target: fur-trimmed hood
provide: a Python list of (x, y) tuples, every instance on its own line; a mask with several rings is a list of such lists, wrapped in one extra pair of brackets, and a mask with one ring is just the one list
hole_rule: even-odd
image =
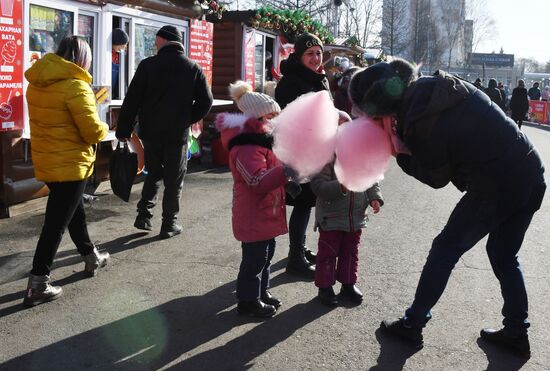
[(230, 150), (230, 141), (237, 136), (243, 134), (259, 134), (263, 136), (272, 132), (271, 127), (268, 123), (241, 113), (221, 113), (216, 116), (215, 125), (221, 136), (222, 145), (226, 150)]

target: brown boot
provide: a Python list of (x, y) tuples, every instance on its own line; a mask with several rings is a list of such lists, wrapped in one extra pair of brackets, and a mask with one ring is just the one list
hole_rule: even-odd
[(54, 300), (58, 298), (62, 295), (62, 288), (57, 286), (50, 286), (50, 276), (46, 275), (38, 276), (30, 274), (29, 278), (25, 297), (23, 301), (23, 305), (30, 307), (43, 303)]
[(109, 253), (101, 253), (94, 246), (93, 252), (89, 254), (82, 257), (85, 263), (84, 273), (88, 276), (92, 277), (96, 275), (98, 269), (105, 266), (110, 256)]

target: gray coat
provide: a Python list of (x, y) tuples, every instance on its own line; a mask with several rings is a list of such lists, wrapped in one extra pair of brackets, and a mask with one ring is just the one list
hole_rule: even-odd
[(325, 166), (323, 170), (310, 181), (311, 188), (313, 192), (317, 197), (315, 210), (316, 218), (316, 223), (315, 228), (319, 228), (324, 231), (354, 231), (365, 227), (368, 219), (366, 215), (366, 210), (372, 200), (379, 200), (382, 206), (383, 200), (378, 183), (376, 183), (370, 188), (363, 192), (342, 192), (341, 186), (336, 177), (332, 163)]

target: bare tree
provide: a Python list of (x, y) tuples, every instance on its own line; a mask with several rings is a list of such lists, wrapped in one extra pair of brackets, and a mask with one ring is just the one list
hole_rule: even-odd
[(447, 70), (450, 70), (453, 52), (458, 43), (462, 39), (465, 15), (465, 8), (464, 1), (448, 0), (438, 0), (438, 6), (441, 13), (441, 27), (447, 49)]
[(487, 41), (494, 40), (497, 34), (495, 21), (488, 13), (486, 0), (467, 0), (466, 5), (466, 18), (473, 20), (473, 29), (472, 52), (476, 52), (477, 48), (481, 41)]
[(403, 54), (406, 50), (408, 43), (409, 24), (407, 22), (407, 8), (408, 0), (385, 0), (382, 9), (382, 27), (380, 35), (382, 48), (386, 54), (393, 56), (404, 56)]

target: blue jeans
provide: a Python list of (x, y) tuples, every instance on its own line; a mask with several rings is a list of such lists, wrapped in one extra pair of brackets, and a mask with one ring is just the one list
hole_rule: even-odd
[(467, 192), (456, 206), (443, 230), (434, 240), (420, 278), (413, 303), (406, 311), (405, 319), (411, 326), (424, 327), (431, 317), (431, 308), (437, 303), (445, 288), (452, 270), (462, 255), (488, 234), (486, 249), (493, 271), (499, 281), (504, 302), (502, 313), (504, 317), (503, 323), (506, 329), (517, 333), (525, 333), (530, 324), (527, 319), (528, 311), (528, 301), (523, 277), (517, 255), (534, 214), (540, 207), (546, 187), (543, 179), (528, 184), (522, 189), (517, 189), (513, 192), (487, 193)]
[(271, 260), (274, 254), (276, 243), (274, 237), (272, 239), (250, 243), (242, 242), (242, 259), (237, 280), (237, 299), (240, 301), (253, 301), (259, 298), (261, 293), (265, 291), (269, 288), (270, 270)]

